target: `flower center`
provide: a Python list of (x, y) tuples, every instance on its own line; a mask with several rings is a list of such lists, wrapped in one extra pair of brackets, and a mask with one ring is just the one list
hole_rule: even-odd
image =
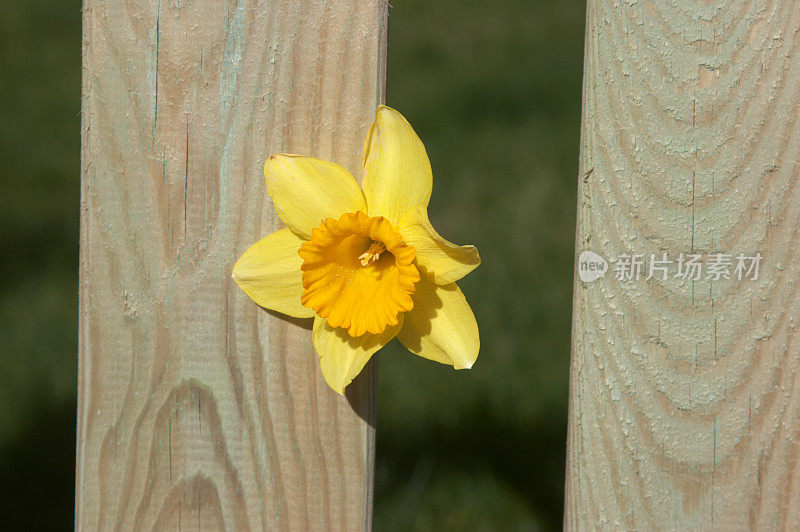
[(383, 253), (386, 249), (385, 245), (379, 241), (371, 241), (370, 246), (367, 251), (358, 257), (362, 266), (368, 266), (370, 263), (375, 262), (380, 258), (381, 253)]
[(333, 327), (345, 328), (354, 338), (367, 332), (377, 334), (398, 323), (398, 314), (413, 309), (412, 295), (420, 276), (414, 262), (417, 250), (405, 244), (402, 238), (383, 217), (370, 217), (361, 211), (342, 215), (338, 220), (328, 218), (312, 231), (310, 240), (304, 243), (298, 252), (304, 262), (301, 267), (304, 291), (300, 301), (305, 307), (313, 309)]

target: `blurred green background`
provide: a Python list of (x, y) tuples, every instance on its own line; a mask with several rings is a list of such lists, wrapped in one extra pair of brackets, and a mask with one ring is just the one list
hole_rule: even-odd
[[(381, 353), (375, 515), (376, 530), (554, 530), (561, 527), (566, 432), (571, 299), (585, 0), (393, 0), (390, 13), (388, 103), (403, 112), (424, 139), (436, 175), (429, 215), (438, 231), (454, 242), (477, 244), (484, 263), (460, 283), (477, 315), (482, 337), (481, 354), (473, 370), (459, 372), (412, 356), (394, 342)], [(0, 390), (0, 477), (8, 491), (0, 500), (0, 529), (70, 529), (73, 520), (79, 192), (80, 1), (29, 0), (0, 3)]]

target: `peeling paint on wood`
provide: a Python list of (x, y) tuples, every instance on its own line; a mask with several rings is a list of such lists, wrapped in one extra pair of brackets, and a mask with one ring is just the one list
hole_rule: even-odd
[(84, 0), (79, 386), (76, 504), (76, 527), (83, 530), (134, 529), (350, 529), (371, 527), (375, 404), (375, 366), (348, 387), (348, 397), (338, 397), (323, 383), (306, 322), (286, 319), (257, 308), (230, 280), (233, 262), (248, 246), (280, 226), (265, 191), (262, 167), (269, 153), (285, 151), (315, 155), (358, 169), (365, 133), (384, 94), (387, 5), (384, 0), (331, 2), (174, 0), (113, 2)]

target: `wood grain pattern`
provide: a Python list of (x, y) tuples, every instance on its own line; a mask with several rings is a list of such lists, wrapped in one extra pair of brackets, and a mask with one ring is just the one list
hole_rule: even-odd
[(315, 155), (358, 169), (365, 133), (384, 94), (387, 5), (385, 1), (197, 0), (84, 0), (79, 382), (76, 523), (78, 529), (354, 529), (371, 527), (375, 402), (374, 366), (348, 388), (347, 398), (337, 396), (323, 382), (306, 321), (290, 321), (257, 308), (233, 283), (229, 274), (236, 258), (258, 239), (279, 227), (265, 190), (262, 167), (270, 152), (285, 151)]
[(798, 286), (800, 125), (797, 119), (800, 85), (800, 6), (794, 1), (588, 0), (577, 252), (590, 249), (610, 260), (622, 254), (739, 253), (764, 256), (757, 281), (658, 279), (619, 282), (611, 272), (593, 283), (575, 282), (569, 438), (565, 524), (566, 529), (800, 529), (800, 342), (797, 337), (800, 302)]

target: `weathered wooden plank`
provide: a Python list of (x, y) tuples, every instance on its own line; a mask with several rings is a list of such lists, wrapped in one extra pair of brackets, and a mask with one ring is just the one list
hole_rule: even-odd
[(76, 525), (80, 529), (339, 529), (371, 527), (375, 377), (374, 368), (348, 388), (347, 399), (335, 395), (322, 380), (306, 322), (291, 322), (257, 308), (229, 279), (233, 262), (247, 247), (279, 226), (265, 191), (262, 167), (270, 152), (285, 151), (316, 155), (358, 169), (365, 133), (384, 94), (387, 5), (384, 0), (325, 2), (202, 0), (118, 1), (84, 0), (79, 384)]
[[(588, 6), (577, 251), (594, 250), (611, 263), (607, 275), (590, 283), (579, 280), (576, 270), (565, 526), (569, 529), (617, 528), (634, 529), (800, 529), (800, 346), (797, 335), (800, 294), (798, 290), (800, 124), (797, 119), (800, 84), (800, 9), (794, 0), (728, 2), (590, 0)], [(672, 264), (666, 281), (659, 271), (652, 279), (616, 280), (620, 254), (652, 254), (677, 260), (681, 254), (702, 254), (706, 268), (699, 280), (676, 278), (677, 262)], [(733, 275), (737, 254), (763, 256), (759, 278), (740, 280)], [(733, 254), (732, 280), (708, 278), (715, 253)]]

